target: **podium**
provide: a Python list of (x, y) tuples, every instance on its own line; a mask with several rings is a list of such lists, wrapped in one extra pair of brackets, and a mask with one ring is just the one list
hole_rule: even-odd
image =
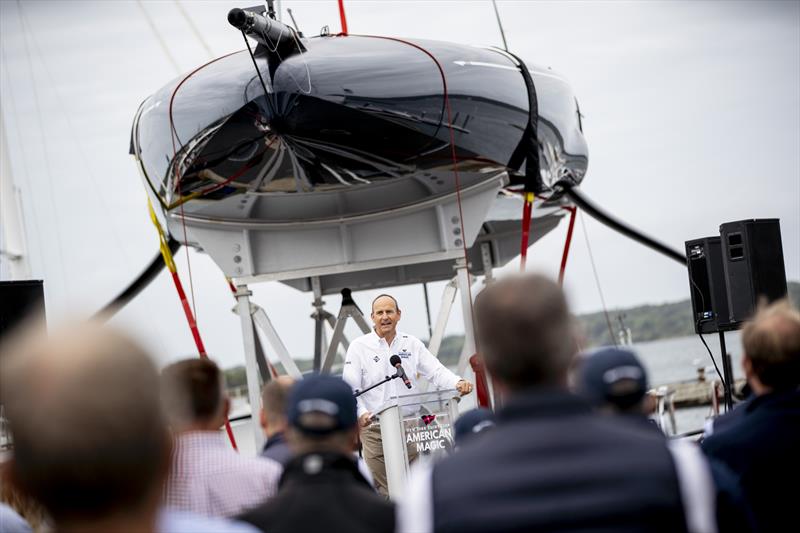
[(377, 416), (380, 426), (389, 495), (393, 498), (397, 497), (405, 487), (411, 461), (419, 456), (439, 457), (448, 454), (453, 449), (454, 439), (453, 425), (458, 415), (458, 403), (461, 395), (454, 388), (429, 392), (424, 392), (392, 397), (378, 410)]

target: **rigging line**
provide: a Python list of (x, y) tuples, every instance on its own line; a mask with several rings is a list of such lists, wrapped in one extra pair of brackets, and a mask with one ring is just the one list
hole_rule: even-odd
[[(175, 143), (176, 139), (180, 146), (180, 150), (184, 149), (184, 144), (180, 139), (174, 121), (173, 112), (174, 100), (177, 93), (184, 83), (190, 79), (195, 74), (206, 67), (216, 62), (243, 51), (239, 50), (224, 55), (207, 62), (187, 74), (176, 86), (171, 95), (169, 105), (169, 121), (172, 138), (173, 150), (174, 154), (177, 150)], [(173, 156), (173, 166), (177, 165)]]
[(259, 68), (258, 67), (253, 50), (252, 49), (246, 35), (244, 31), (241, 31), (244, 40), (255, 70), (260, 81), (262, 88), (264, 92), (264, 97), (271, 114), (274, 116), (276, 115), (275, 109), (273, 108), (271, 98), (271, 92), (267, 90), (266, 84)]
[[(8, 92), (10, 105), (13, 118), (14, 137), (20, 144), (20, 152), (22, 157), (18, 158), (21, 162), (26, 184), (30, 185), (31, 174), (28, 168), (25, 150), (26, 143), (21, 141), (22, 137), (19, 127), (19, 118), (14, 96), (10, 73), (7, 67), (7, 61), (4, 49), (0, 46), (0, 58), (2, 58), (0, 65), (6, 72), (8, 81)], [(38, 251), (38, 256), (43, 262), (43, 249), (41, 233), (39, 227), (39, 217), (33, 193), (28, 204), (29, 204), (33, 212), (33, 225), (36, 236), (36, 243)], [(25, 225), (24, 206), (23, 202), (22, 214), (23, 216), (23, 226)], [(0, 101), (0, 117), (3, 117), (2, 108), (2, 101)], [(3, 119), (6, 124), (10, 122), (4, 119)], [(9, 158), (9, 165), (11, 165), (10, 156)]]
[[(63, 245), (59, 229), (60, 227), (60, 218), (56, 203), (53, 196), (53, 184), (50, 160), (47, 154), (47, 150), (43, 150), (42, 154), (45, 166), (45, 173), (47, 184), (48, 196), (52, 211), (57, 221), (55, 230), (57, 243), (56, 247), (60, 266), (60, 272), (65, 293), (68, 300), (70, 297), (70, 286), (67, 282), (64, 263), (64, 256)], [(46, 146), (44, 123), (41, 110), (39, 103), (39, 96), (28, 42), (29, 34), (29, 30), (24, 18), (22, 16), (23, 9), (20, 0), (17, 0), (18, 10), (20, 14), (20, 20), (23, 33), (23, 41), (28, 68), (31, 80), (34, 98), (34, 103), (41, 142), (41, 146)]]
[[(445, 72), (441, 64), (433, 54), (424, 48), (412, 42), (397, 38), (380, 36), (373, 37), (399, 42), (413, 47), (421, 51), (430, 57), (439, 71), (442, 81), (443, 88), (444, 106), (446, 111), (447, 121), (453, 166), (453, 171), (461, 232), (460, 237), (463, 253), (464, 263), (464, 267), (467, 271), (467, 279), (469, 279), (469, 265), (462, 204), (460, 178), (458, 167), (458, 162), (452, 116), (452, 112), (449, 97)], [(470, 315), (469, 319), (474, 331), (474, 313), (471, 287), (471, 283), (467, 283), (467, 294), (470, 305)]]
[(589, 254), (590, 262), (596, 283), (608, 329), (610, 334), (611, 340), (615, 347), (618, 346), (613, 330), (606, 305), (600, 282), (592, 252), (584, 218), (582, 213), (578, 213), (581, 222), (584, 238), (587, 248)]
[[(284, 34), (286, 28), (288, 28), (299, 51), (299, 55), (303, 62), (306, 71), (308, 82), (308, 89), (304, 90), (291, 72), (291, 70), (285, 71), (295, 84), (300, 92), (304, 94), (311, 94), (312, 90), (311, 76), (307, 61), (304, 56), (306, 52), (303, 52), (301, 44), (298, 39), (296, 34), (292, 29), (285, 25), (281, 29), (281, 33), (276, 40), (274, 47), (272, 48), (266, 45), (264, 45), (268, 52), (273, 53), (278, 57), (279, 63), (283, 63), (284, 59), (278, 51), (280, 44), (280, 40)], [(273, 42), (266, 33), (262, 33), (262, 37), (269, 43)]]
[[(27, 24), (32, 38), (33, 48), (43, 68), (50, 86), (50, 92), (54, 94), (59, 107), (64, 117), (86, 172), (92, 185), (91, 189), (97, 198), (97, 203), (105, 214), (116, 248), (119, 253), (113, 254), (123, 268), (132, 261), (128, 247), (120, 246), (123, 241), (120, 235), (118, 225), (113, 222), (112, 212), (104, 195), (99, 181), (89, 162), (86, 152), (80, 140), (81, 136), (74, 134), (77, 130), (68, 111), (68, 106), (64, 104), (64, 100), (56, 83), (43, 53), (38, 44), (38, 40), (25, 12), (21, 11), (20, 16)], [(151, 282), (159, 271), (152, 273), (146, 268), (132, 284), (110, 302), (99, 312), (95, 316), (101, 313), (109, 313), (108, 319), (123, 307)], [(163, 351), (167, 348), (160, 335), (156, 335), (157, 341)], [(161, 327), (156, 320), (154, 323), (152, 317), (148, 317), (152, 327), (157, 330)], [(122, 256), (126, 256), (127, 262)]]
[(492, 3), (494, 10), (498, 26), (501, 36), (503, 43), (504, 48), (507, 53), (509, 51), (504, 30), (497, 5), (496, 0), (492, 0)]
[(189, 26), (195, 36), (207, 53), (210, 59), (214, 58), (214, 54), (206, 41), (192, 19), (179, 0), (174, 0), (175, 5)]
[(162, 49), (162, 50), (172, 65), (177, 74), (180, 74), (181, 69), (176, 60), (170, 51), (163, 37), (156, 26), (154, 22), (145, 8), (141, 0), (137, 0), (136, 2), (140, 9), (151, 30), (154, 34)]
[(196, 322), (198, 315), (196, 309), (196, 300), (193, 285), (193, 279), (191, 267), (190, 252), (190, 248), (188, 245), (188, 240), (184, 209), (184, 202), (179, 205), (180, 212), (183, 232), (185, 252), (186, 254), (186, 261), (188, 273), (191, 297), (192, 297), (192, 313)]
[[(104, 196), (100, 192), (101, 186), (89, 163), (86, 153), (80, 140), (81, 136), (75, 134), (77, 131), (68, 112), (60, 91), (51, 73), (44, 55), (39, 47), (34, 31), (29, 29), (32, 37), (34, 51), (42, 65), (51, 89), (51, 93), (55, 95), (59, 108), (63, 115), (78, 153), (93, 186), (91, 188), (109, 221), (114, 220)], [(112, 222), (107, 224), (110, 228), (117, 246), (130, 262), (131, 258), (127, 248), (120, 246), (122, 240), (115, 224)], [(25, 13), (21, 12), (21, 16), (31, 29), (30, 24)], [(127, 262), (117, 253), (118, 260), (124, 267)]]
[(601, 210), (597, 205), (590, 201), (570, 179), (562, 179), (555, 184), (554, 189), (562, 191), (569, 196), (573, 203), (600, 222), (618, 232), (670, 258), (686, 267), (687, 259), (684, 254), (644, 234)]
[[(215, 62), (240, 52), (236, 51), (212, 60), (204, 64), (187, 74), (176, 86), (172, 93), (170, 98), (168, 114), (169, 118), (170, 134), (173, 151), (172, 166), (174, 170), (179, 197), (182, 196), (180, 185), (181, 178), (179, 166), (177, 162), (177, 154), (176, 139), (180, 144), (174, 121), (173, 110), (174, 100), (178, 91), (185, 82), (198, 71)], [(181, 201), (179, 205), (182, 224), (184, 241), (183, 243), (186, 248), (186, 256), (192, 302), (192, 309), (195, 319), (197, 316), (194, 291), (187, 232), (185, 220), (184, 205), (185, 202)]]

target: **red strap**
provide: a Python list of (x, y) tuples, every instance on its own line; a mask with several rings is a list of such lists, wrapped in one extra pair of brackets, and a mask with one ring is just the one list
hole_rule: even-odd
[(341, 27), (341, 35), (348, 36), (348, 31), (346, 17), (345, 13), (343, 0), (338, 0), (339, 11), (340, 15)]
[(562, 257), (559, 274), (559, 285), (563, 285), (563, 281), (566, 265), (571, 243), (576, 215), (577, 207), (574, 206), (570, 207), (563, 207), (571, 212), (569, 225), (563, 252)]
[(529, 239), (532, 210), (532, 194), (526, 192), (523, 208), (522, 234), (521, 243), (521, 250), (520, 254), (521, 258), (520, 263), (520, 269), (523, 273), (525, 271)]
[(482, 362), (476, 353), (469, 358), (469, 362), (472, 369), (475, 374), (475, 386), (478, 404), (481, 407), (492, 408), (486, 373)]
[[(208, 357), (196, 322), (181, 282), (177, 272), (171, 272), (174, 283), (177, 291), (193, 337), (201, 359)], [(229, 421), (226, 420), (225, 425), (226, 431), (233, 448), (238, 451), (238, 449)], [(253, 420), (255, 420), (255, 414), (253, 414)]]

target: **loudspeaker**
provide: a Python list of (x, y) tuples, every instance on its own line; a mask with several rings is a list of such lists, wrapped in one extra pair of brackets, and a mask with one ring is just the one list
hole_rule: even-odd
[(7, 334), (18, 325), (27, 320), (39, 320), (44, 323), (45, 315), (45, 304), (42, 280), (26, 280), (24, 281), (0, 281), (0, 343)]
[(708, 237), (684, 242), (685, 245), (695, 332), (699, 334), (704, 334), (735, 329), (729, 320), (728, 297), (727, 297), (720, 237)]
[(760, 299), (764, 297), (770, 302), (788, 295), (779, 221), (778, 219), (751, 219), (725, 223), (720, 226), (720, 235), (722, 240), (723, 262), (729, 306), (729, 321), (737, 324), (751, 317)]

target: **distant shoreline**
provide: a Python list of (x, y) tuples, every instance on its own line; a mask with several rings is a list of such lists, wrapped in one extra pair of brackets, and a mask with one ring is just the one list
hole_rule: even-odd
[[(615, 336), (620, 331), (619, 315), (622, 319), (626, 327), (630, 329), (634, 343), (638, 343), (689, 336), (694, 334), (690, 300), (654, 305), (643, 305), (619, 309), (610, 309), (608, 313)], [(606, 319), (603, 311), (579, 315), (575, 318), (581, 324), (587, 347), (612, 344)], [(457, 364), (463, 344), (463, 335), (450, 335), (443, 338), (439, 353), (439, 359), (447, 366), (453, 366)], [(230, 388), (244, 386), (246, 382), (244, 367), (238, 366), (226, 370), (226, 380)], [(795, 305), (800, 305), (800, 282), (790, 281), (788, 285), (789, 296)], [(311, 358), (298, 358), (296, 361), (301, 372), (310, 371), (313, 363)], [(278, 372), (283, 372), (281, 367)]]

